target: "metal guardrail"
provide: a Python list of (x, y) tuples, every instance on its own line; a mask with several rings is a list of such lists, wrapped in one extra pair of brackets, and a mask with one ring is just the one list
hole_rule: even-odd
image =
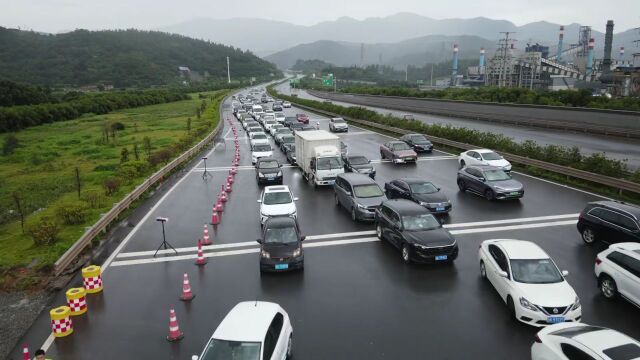
[[(627, 191), (640, 194), (640, 184), (630, 181), (598, 174), (565, 166), (529, 158), (523, 156), (500, 152), (506, 159), (512, 162), (528, 166), (533, 166), (548, 171), (610, 187), (616, 189), (620, 192)], [(292, 101), (297, 107), (326, 116), (333, 117), (341, 117), (346, 120), (354, 123), (377, 129), (402, 135), (415, 132), (390, 126), (378, 124), (374, 122), (346, 117), (342, 115), (299, 104)], [(435, 143), (465, 150), (477, 148), (479, 146), (459, 142), (425, 134), (428, 139)]]
[(145, 192), (151, 187), (184, 162), (190, 159), (199, 152), (219, 134), (224, 123), (223, 112), (223, 104), (229, 98), (225, 95), (220, 104), (219, 114), (220, 118), (218, 123), (213, 131), (197, 144), (153, 174), (116, 204), (95, 223), (54, 263), (54, 275), (59, 275), (71, 265), (71, 264), (91, 242), (95, 238), (104, 231), (124, 211)]
[[(620, 127), (602, 126), (587, 124), (549, 120), (531, 117), (516, 117), (509, 115), (490, 113), (481, 113), (457, 109), (453, 110), (424, 108), (424, 106), (407, 104), (397, 104), (393, 103), (394, 100), (423, 101), (440, 101), (440, 100), (405, 97), (372, 95), (364, 94), (354, 94), (344, 93), (343, 95), (351, 95), (360, 97), (359, 103), (352, 103), (356, 105), (372, 106), (404, 111), (409, 111), (434, 115), (455, 117), (521, 126), (525, 126), (595, 134), (632, 138), (640, 138), (640, 130), (629, 129)], [(308, 90), (308, 93), (319, 98), (328, 99), (336, 101), (349, 102), (349, 100), (337, 95), (330, 93)], [(488, 105), (502, 105), (504, 104), (490, 104)], [(568, 108), (560, 110), (570, 110)]]

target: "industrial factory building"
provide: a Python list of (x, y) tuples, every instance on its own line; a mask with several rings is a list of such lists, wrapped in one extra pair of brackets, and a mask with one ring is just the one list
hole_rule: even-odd
[(450, 86), (480, 86), (519, 87), (533, 89), (552, 89), (585, 88), (592, 89), (595, 94), (609, 94), (619, 96), (640, 96), (640, 53), (635, 54), (632, 61), (623, 61), (624, 48), (620, 48), (618, 59), (612, 57), (613, 30), (614, 22), (609, 19), (606, 28), (603, 60), (594, 58), (595, 41), (591, 34), (591, 27), (582, 26), (579, 31), (577, 42), (569, 45), (565, 44), (564, 27), (560, 27), (558, 44), (552, 52), (549, 46), (538, 44), (527, 44), (523, 51), (515, 47), (515, 33), (503, 32), (495, 54), (486, 62), (484, 49), (480, 49), (480, 58), (478, 66), (468, 67), (466, 77), (458, 73), (458, 46), (454, 44), (452, 69)]

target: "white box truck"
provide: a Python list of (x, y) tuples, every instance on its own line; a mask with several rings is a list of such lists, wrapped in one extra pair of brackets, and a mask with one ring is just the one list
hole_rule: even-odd
[(315, 130), (313, 131), (295, 131), (295, 147), (297, 162), (302, 171), (304, 177), (312, 186), (316, 187), (320, 185), (333, 185), (338, 174), (345, 173), (340, 151), (340, 137), (323, 130)]

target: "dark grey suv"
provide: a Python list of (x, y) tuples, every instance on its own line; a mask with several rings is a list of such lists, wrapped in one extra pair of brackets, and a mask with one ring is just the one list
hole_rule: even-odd
[(334, 186), (336, 206), (342, 206), (350, 212), (353, 221), (364, 220), (374, 221), (375, 216), (375, 211), (383, 201), (388, 199), (378, 184), (367, 175), (355, 173), (344, 173), (337, 176)]
[(640, 242), (640, 207), (633, 205), (615, 201), (599, 201), (589, 203), (580, 214), (577, 226), (583, 240), (587, 244), (591, 244), (597, 241), (602, 241), (607, 243), (624, 242)]
[(499, 167), (484, 165), (475, 165), (473, 166), (466, 166), (458, 171), (457, 182), (460, 191), (465, 192), (467, 191), (476, 193), (490, 200), (517, 199), (522, 198), (524, 194), (524, 188), (522, 184), (516, 180), (512, 179), (511, 175)]

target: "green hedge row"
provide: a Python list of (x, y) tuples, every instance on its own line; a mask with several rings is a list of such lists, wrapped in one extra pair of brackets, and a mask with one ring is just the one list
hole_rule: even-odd
[(578, 147), (568, 147), (553, 145), (542, 146), (531, 140), (520, 143), (504, 135), (464, 128), (454, 127), (449, 125), (427, 124), (418, 121), (406, 120), (389, 115), (383, 115), (371, 110), (361, 107), (347, 107), (279, 94), (271, 87), (267, 88), (271, 94), (285, 100), (299, 104), (357, 119), (370, 121), (381, 124), (426, 134), (451, 140), (475, 145), (526, 157), (570, 167), (612, 177), (628, 179), (640, 183), (640, 170), (634, 173), (630, 173), (625, 161), (607, 158), (603, 153), (596, 153), (586, 156), (581, 153)]

